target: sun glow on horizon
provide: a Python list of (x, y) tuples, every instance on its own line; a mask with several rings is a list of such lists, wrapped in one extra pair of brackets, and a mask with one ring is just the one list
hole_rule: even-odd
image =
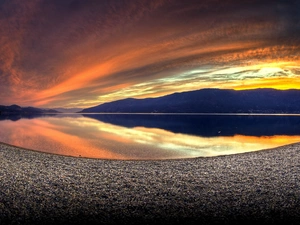
[(110, 93), (99, 96), (95, 101), (89, 102), (89, 107), (103, 103), (128, 98), (135, 98), (139, 99), (160, 97), (177, 92), (183, 92), (209, 88), (243, 90), (265, 88), (270, 88), (279, 90), (300, 89), (300, 77), (297, 73), (300, 69), (295, 62), (268, 62), (259, 64), (231, 67), (232, 68), (224, 67), (219, 68), (209, 67), (204, 67), (178, 73), (174, 75), (145, 82), (134, 85), (129, 85)]
[[(299, 81), (300, 71), (299, 39), (297, 35), (299, 14), (291, 1), (243, 1), (238, 4), (232, 1), (218, 1), (146, 0), (121, 1), (116, 0), (86, 1), (31, 0), (25, 1), (11, 0), (0, 3), (0, 11), (4, 13), (0, 23), (0, 55), (0, 105), (17, 104), (23, 106), (31, 106), (48, 108), (63, 107), (88, 107), (126, 98), (141, 98), (158, 97), (174, 93), (210, 88), (241, 90), (259, 88), (271, 88), (283, 90), (292, 89), (300, 89)], [(22, 13), (14, 13), (20, 9)]]

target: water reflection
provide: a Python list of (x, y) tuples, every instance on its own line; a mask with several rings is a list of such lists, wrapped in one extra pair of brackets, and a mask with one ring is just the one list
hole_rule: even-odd
[(137, 127), (159, 128), (170, 131), (174, 133), (181, 133), (195, 135), (205, 137), (228, 136), (240, 135), (253, 136), (263, 136), (286, 135), (300, 135), (300, 116), (293, 116), (285, 115), (279, 116), (257, 115), (253, 116), (231, 115), (190, 115), (146, 114), (82, 114), (86, 117), (93, 118), (100, 121), (130, 128)]
[(0, 120), (0, 141), (14, 145), (36, 150), (64, 155), (110, 159), (165, 159), (184, 158), (204, 156), (213, 156), (246, 152), (275, 147), (300, 141), (300, 117), (278, 117), (256, 116), (252, 117), (244, 116), (196, 116), (144, 115), (101, 115), (91, 114), (82, 116), (77, 114), (71, 115), (62, 114), (28, 119), (11, 120), (7, 118)]

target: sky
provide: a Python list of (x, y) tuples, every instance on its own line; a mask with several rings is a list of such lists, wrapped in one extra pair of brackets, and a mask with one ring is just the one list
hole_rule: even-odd
[(259, 88), (300, 89), (300, 0), (151, 0), (0, 0), (0, 105), (17, 104), (21, 106), (50, 107), (80, 107), (85, 108), (112, 101), (131, 97), (136, 98), (156, 97), (178, 92), (210, 88), (234, 89), (238, 90)]

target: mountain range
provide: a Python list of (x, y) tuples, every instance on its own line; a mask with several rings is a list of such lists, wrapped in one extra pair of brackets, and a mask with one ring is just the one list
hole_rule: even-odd
[(50, 109), (48, 110), (38, 108), (30, 107), (21, 107), (17, 105), (6, 106), (0, 105), (0, 115), (21, 115), (38, 114), (54, 113), (58, 113), (58, 111)]
[(260, 89), (242, 90), (220, 89), (200, 89), (200, 90), (177, 93), (155, 98), (138, 99), (130, 98), (115, 101), (98, 105), (98, 106), (87, 108), (78, 113), (300, 113), (300, 90), (293, 90)]
[(48, 109), (43, 109), (32, 107), (21, 107), (17, 105), (6, 106), (0, 105), (0, 115), (18, 115), (41, 114), (66, 112), (91, 113), (300, 113), (300, 90), (293, 89), (289, 90), (263, 89), (242, 90), (220, 89), (200, 89), (200, 90), (177, 93), (155, 98), (137, 99), (133, 98), (129, 98), (106, 103), (82, 110), (79, 108), (66, 109), (62, 108)]
[[(62, 113), (75, 113), (84, 109), (80, 108), (53, 108), (51, 109)], [(44, 109), (48, 110), (50, 109), (46, 108)]]

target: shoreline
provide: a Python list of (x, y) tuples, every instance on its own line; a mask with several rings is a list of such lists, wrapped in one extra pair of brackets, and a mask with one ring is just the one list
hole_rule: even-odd
[(69, 157), (38, 152), (0, 143), (0, 224), (153, 224), (161, 222), (167, 224), (214, 224), (265, 223), (270, 224), (275, 223), (298, 224), (300, 220), (300, 143), (260, 151), (213, 157), (167, 160), (136, 161), (131, 159), (127, 161)]

